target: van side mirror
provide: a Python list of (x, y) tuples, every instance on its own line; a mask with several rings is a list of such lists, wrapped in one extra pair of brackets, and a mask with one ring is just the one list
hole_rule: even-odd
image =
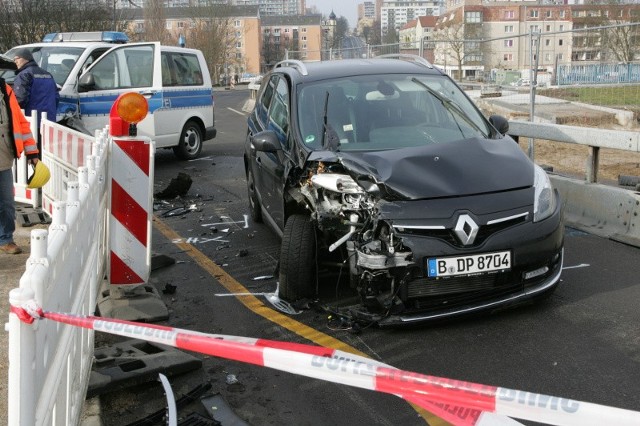
[(88, 92), (96, 89), (96, 84), (95, 79), (92, 73), (88, 71), (88, 73), (83, 74), (80, 78), (78, 82), (78, 92)]

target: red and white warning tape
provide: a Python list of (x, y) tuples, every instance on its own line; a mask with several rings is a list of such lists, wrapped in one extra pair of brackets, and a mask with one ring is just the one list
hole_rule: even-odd
[[(208, 334), (164, 326), (88, 316), (79, 316), (61, 313), (45, 312), (32, 301), (19, 307), (11, 306), (11, 312), (15, 314), (24, 322), (32, 323), (34, 319), (44, 318), (71, 325), (131, 338), (141, 339), (182, 349), (271, 368), (295, 374), (395, 395), (430, 411), (438, 407), (452, 415), (444, 419), (454, 424), (477, 425), (489, 413), (555, 425), (599, 425), (636, 426), (640, 424), (640, 412), (534, 393), (420, 374), (393, 368), (362, 357), (327, 348), (302, 344)], [(464, 413), (466, 420), (462, 421), (463, 413), (458, 410), (470, 410)]]

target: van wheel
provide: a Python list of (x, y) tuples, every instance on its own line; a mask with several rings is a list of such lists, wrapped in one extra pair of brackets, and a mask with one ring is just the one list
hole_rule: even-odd
[(300, 299), (313, 297), (315, 292), (316, 272), (316, 243), (315, 228), (307, 215), (296, 214), (289, 217), (284, 228), (281, 248), (279, 270), (279, 296), (288, 301), (293, 302)]
[(262, 223), (262, 215), (260, 202), (257, 197), (255, 187), (255, 183), (254, 179), (253, 174), (250, 168), (247, 171), (247, 181), (248, 195), (250, 211), (250, 215), (253, 221), (257, 223)]
[(183, 129), (179, 140), (179, 144), (173, 148), (174, 153), (180, 160), (191, 160), (197, 158), (201, 153), (203, 142), (203, 134), (201, 128), (197, 122), (190, 120), (185, 125)]

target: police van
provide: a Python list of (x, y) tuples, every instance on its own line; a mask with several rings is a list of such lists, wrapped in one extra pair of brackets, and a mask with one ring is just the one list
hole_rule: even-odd
[[(148, 100), (149, 114), (138, 126), (138, 133), (154, 140), (157, 148), (172, 148), (177, 157), (185, 160), (197, 158), (202, 150), (203, 142), (216, 137), (213, 91), (209, 72), (202, 51), (174, 46), (164, 46), (157, 42), (129, 43), (125, 34), (116, 32), (94, 32), (90, 33), (56, 33), (45, 36), (44, 42), (18, 46), (5, 54), (13, 59), (12, 51), (18, 48), (28, 48), (39, 65), (51, 73), (60, 88), (60, 99), (57, 120), (61, 120), (65, 115), (78, 113), (85, 127), (93, 134), (95, 130), (103, 128), (108, 122), (111, 105), (120, 94), (133, 91), (140, 93)], [(5, 71), (2, 77), (10, 83), (14, 79), (13, 71)]]

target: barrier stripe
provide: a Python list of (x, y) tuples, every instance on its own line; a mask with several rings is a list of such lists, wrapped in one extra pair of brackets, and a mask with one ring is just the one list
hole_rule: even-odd
[(114, 180), (112, 183), (111, 195), (112, 199), (112, 214), (124, 227), (129, 232), (142, 244), (146, 246), (148, 213), (119, 183)]
[(57, 127), (55, 122), (43, 120), (41, 124), (42, 128), (43, 142), (42, 140), (43, 150), (49, 153), (57, 159), (65, 164), (74, 168), (85, 166), (86, 158), (91, 152), (91, 146), (93, 142), (93, 138), (72, 129), (61, 129)]
[[(313, 353), (319, 349), (307, 345), (291, 344), (296, 347), (309, 346), (303, 351), (297, 351), (265, 346), (268, 342), (262, 340), (260, 345), (225, 339), (215, 335), (194, 332), (177, 328), (96, 317), (38, 311), (36, 316), (67, 324), (131, 338), (142, 339), (200, 353), (271, 368), (304, 376), (395, 395), (428, 409), (435, 403), (450, 404), (462, 407), (556, 425), (589, 425), (614, 424), (618, 426), (640, 425), (640, 412), (594, 404), (534, 393), (421, 374), (378, 365), (367, 360), (341, 359)], [(34, 308), (11, 307), (11, 311), (21, 318), (34, 317)]]
[(110, 254), (109, 283), (117, 285), (141, 285), (147, 281), (150, 273), (150, 268), (152, 185), (152, 144), (149, 140), (133, 139), (119, 139), (111, 138), (110, 168), (111, 172), (109, 234)]

